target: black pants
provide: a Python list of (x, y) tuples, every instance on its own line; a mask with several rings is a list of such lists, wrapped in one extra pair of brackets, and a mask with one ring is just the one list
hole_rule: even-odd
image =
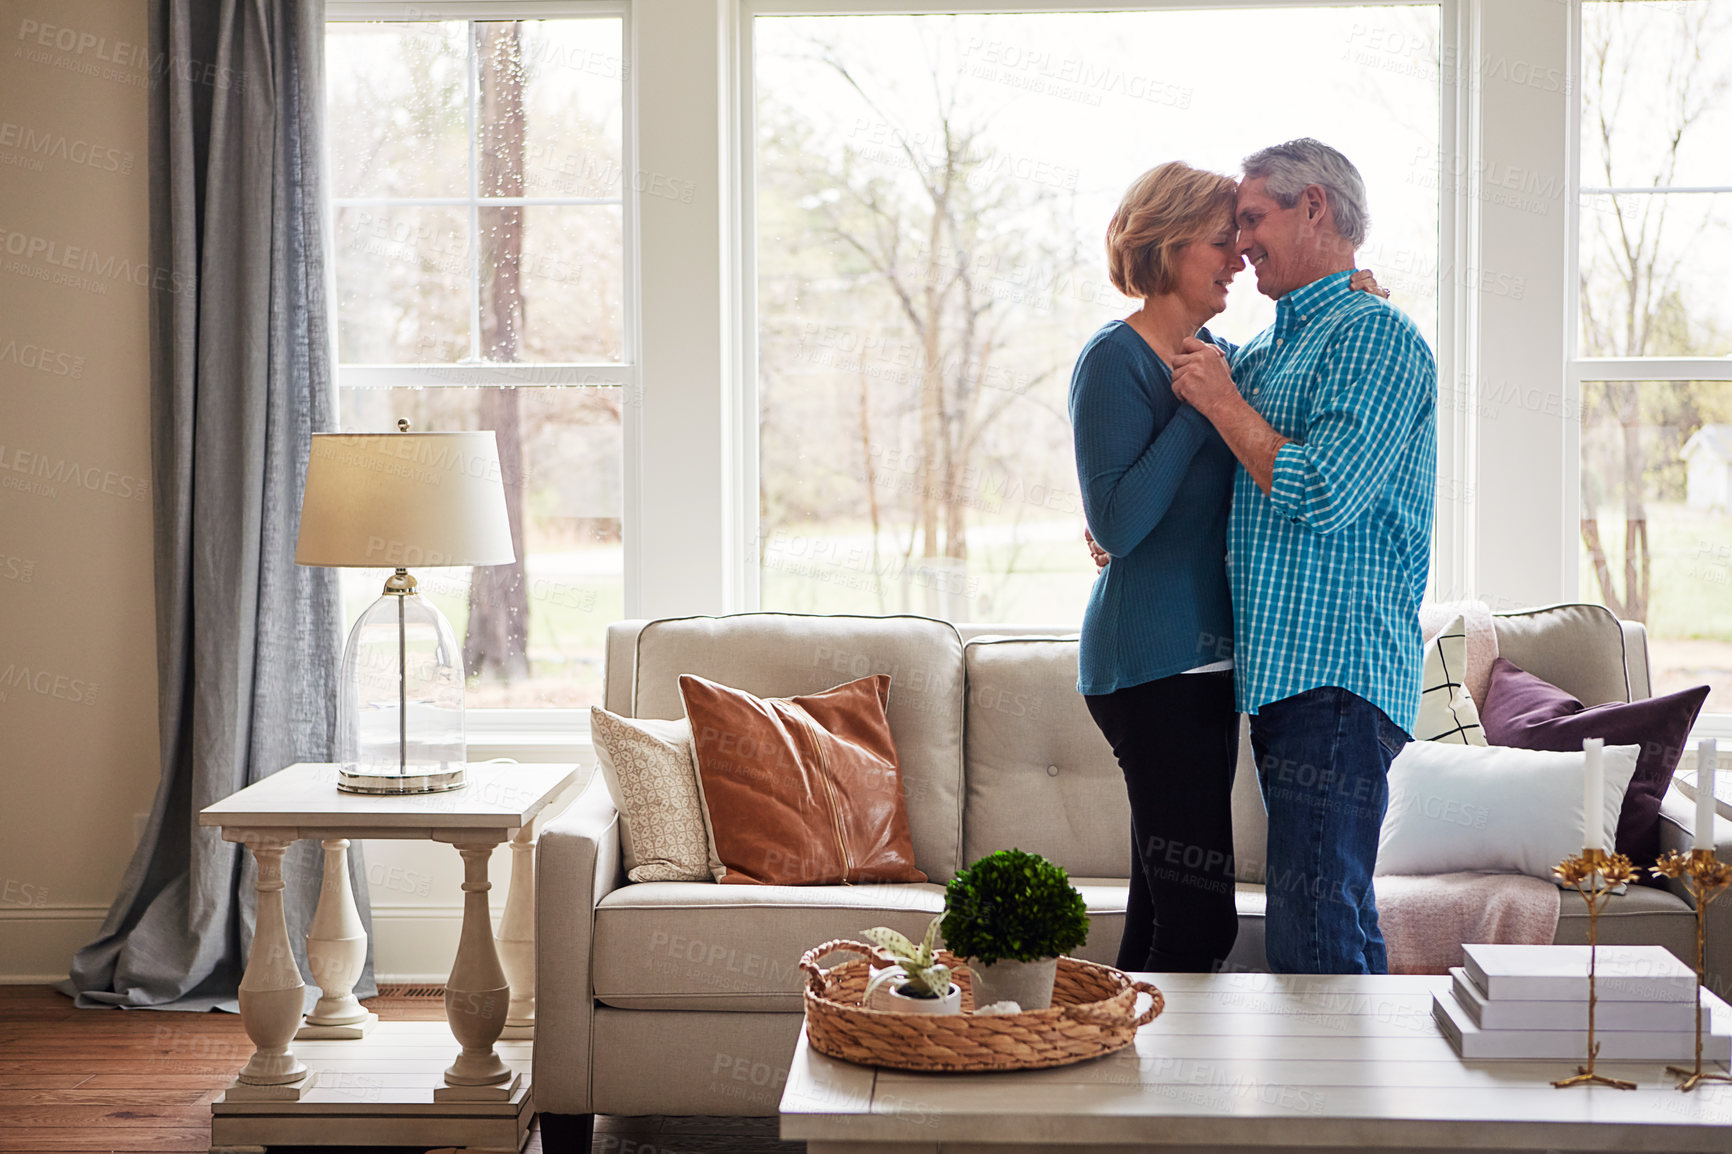
[(1125, 927), (1117, 962), (1119, 968), (1133, 971), (1210, 972), (1220, 969), (1236, 939), (1238, 925), (1235, 901), (1231, 800), (1239, 730), (1231, 672), (1175, 675), (1085, 699), (1091, 714), (1110, 744), (1125, 777), (1132, 818), (1132, 867)]

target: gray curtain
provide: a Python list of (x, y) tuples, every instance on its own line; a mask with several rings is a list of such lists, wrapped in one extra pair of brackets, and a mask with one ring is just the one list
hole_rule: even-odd
[[(342, 613), (334, 569), (296, 567), (293, 559), (310, 434), (338, 424), (328, 329), (322, 159), (324, 6), (322, 0), (150, 0), (151, 59), (159, 62), (151, 92), (152, 397), (156, 607), (162, 777), (151, 816), (99, 938), (75, 955), (69, 986), (80, 1004), (181, 1009), (233, 1008), (254, 926), (254, 862), (241, 848), (198, 824), (198, 810), (296, 761), (326, 761), (331, 756)], [(284, 860), (289, 930), (304, 977), (304, 938), (319, 891), (321, 860), (317, 842), (300, 841)], [(368, 919), (366, 875), (357, 845), (350, 850), (356, 900)], [(375, 994), (370, 955), (356, 994)]]

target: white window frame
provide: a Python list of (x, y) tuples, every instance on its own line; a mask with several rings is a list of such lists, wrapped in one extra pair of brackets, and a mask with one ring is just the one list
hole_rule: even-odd
[[(622, 345), (620, 362), (476, 363), (413, 365), (336, 364), (337, 388), (452, 387), (612, 387), (626, 390), (622, 413), (622, 543), (626, 616), (635, 614), (637, 561), (634, 516), (637, 507), (637, 397), (641, 396), (638, 219), (635, 106), (632, 96), (632, 0), (326, 0), (326, 23), (612, 18), (621, 20), (622, 90), (621, 189), (619, 198), (545, 197), (506, 198), (480, 197), (475, 187), (474, 124), (470, 124), (471, 171), (469, 196), (454, 198), (333, 198), (329, 206), (332, 236), (337, 208), (372, 204), (412, 206), (435, 203), (469, 208), (472, 233), (471, 298), (471, 341), (474, 345), (479, 250), (475, 217), (481, 207), (619, 205), (622, 216)], [(565, 761), (588, 747), (587, 710), (566, 708), (510, 709), (469, 709), (466, 714), (471, 759), (508, 758), (525, 761)]]
[[(1582, 197), (1591, 195), (1732, 194), (1732, 186), (1671, 186), (1660, 188), (1583, 186), (1579, 149), (1582, 107), (1581, 0), (1569, 0), (1570, 40), (1576, 48), (1573, 74), (1576, 97), (1569, 102), (1569, 136), (1572, 157), (1566, 173), (1568, 258), (1566, 289), (1568, 296), (1565, 369), (1567, 412), (1579, 412), (1585, 381), (1732, 381), (1732, 357), (1585, 357), (1580, 354), (1580, 234)], [(1580, 424), (1573, 424), (1565, 480), (1565, 502), (1572, 535), (1564, 559), (1569, 590), (1580, 588)], [(1699, 717), (1690, 737), (1692, 743), (1701, 738), (1732, 739), (1732, 713), (1704, 713)]]

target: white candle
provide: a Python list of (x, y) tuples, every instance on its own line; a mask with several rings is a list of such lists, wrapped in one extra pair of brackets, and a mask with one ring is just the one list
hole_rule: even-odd
[(1715, 849), (1714, 822), (1717, 808), (1715, 799), (1716, 743), (1713, 739), (1704, 739), (1699, 743), (1698, 752), (1696, 791), (1697, 808), (1694, 849), (1711, 851)]
[(1604, 851), (1604, 782), (1602, 761), (1603, 739), (1585, 739), (1583, 745), (1585, 757), (1584, 804), (1584, 850)]

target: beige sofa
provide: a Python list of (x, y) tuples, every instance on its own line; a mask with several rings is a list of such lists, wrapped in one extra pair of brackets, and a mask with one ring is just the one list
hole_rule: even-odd
[[(932, 883), (845, 887), (726, 887), (708, 883), (627, 883), (622, 870), (617, 816), (599, 777), (539, 842), (535, 1096), (550, 1133), (589, 1122), (560, 1116), (660, 1114), (774, 1115), (802, 1016), (797, 958), (810, 945), (884, 923), (915, 935), (943, 905), (942, 883), (963, 864), (1010, 845), (1045, 855), (1067, 867), (1092, 912), (1091, 935), (1079, 956), (1111, 963), (1121, 934), (1130, 859), (1128, 811), (1120, 771), (1075, 690), (1076, 641), (1054, 629), (960, 627), (919, 617), (834, 617), (750, 614), (614, 624), (608, 635), (606, 704), (618, 714), (665, 718), (681, 717), (677, 675), (694, 673), (763, 695), (793, 695), (882, 671), (893, 676), (889, 718), (901, 759), (916, 861)], [(1498, 616), (1496, 626), (1501, 654), (1591, 704), (1649, 696), (1645, 632), (1598, 607), (1575, 605)], [(1243, 739), (1234, 801), (1241, 932), (1230, 964), (1262, 968), (1264, 819), (1248, 742)], [(1604, 941), (1664, 944), (1687, 958), (1694, 947), (1693, 913), (1674, 892), (1637, 886), (1611, 903), (1600, 930)], [(1675, 789), (1667, 800), (1667, 845), (1684, 846), (1693, 809)], [(1583, 902), (1565, 900), (1557, 941), (1585, 941)], [(1714, 937), (1732, 949), (1732, 901), (1712, 907)]]

